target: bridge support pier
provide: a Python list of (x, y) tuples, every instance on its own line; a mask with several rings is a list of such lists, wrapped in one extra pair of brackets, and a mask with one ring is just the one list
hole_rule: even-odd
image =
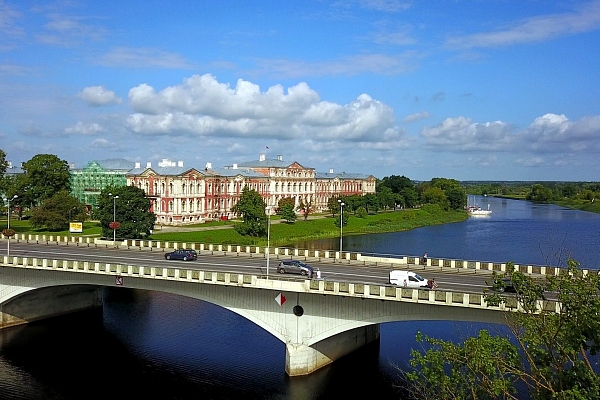
[(287, 343), (286, 348), (286, 363), (285, 367), (286, 371), (289, 376), (299, 376), (309, 374), (356, 350), (363, 346), (380, 338), (380, 328), (379, 324), (373, 324), (343, 332), (325, 339), (310, 346), (304, 344), (292, 343)]

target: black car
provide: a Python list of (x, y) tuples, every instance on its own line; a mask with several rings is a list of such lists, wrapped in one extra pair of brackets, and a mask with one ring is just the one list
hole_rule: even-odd
[(306, 264), (301, 261), (297, 260), (293, 260), (282, 260), (279, 264), (277, 268), (277, 272), (282, 274), (286, 273), (290, 273), (302, 275), (307, 277), (312, 278), (313, 274), (313, 269), (310, 265)]
[(189, 249), (178, 249), (171, 252), (165, 254), (165, 259), (169, 260), (173, 259), (174, 260), (181, 260), (185, 261), (192, 260), (196, 260), (197, 258), (197, 253), (195, 250)]

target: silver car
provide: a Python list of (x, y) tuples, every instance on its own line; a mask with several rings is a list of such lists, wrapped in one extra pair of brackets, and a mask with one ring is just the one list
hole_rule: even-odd
[(313, 274), (313, 269), (310, 265), (306, 264), (301, 261), (297, 260), (282, 260), (279, 264), (277, 268), (277, 272), (283, 274), (288, 273), (297, 274), (311, 278), (312, 278)]

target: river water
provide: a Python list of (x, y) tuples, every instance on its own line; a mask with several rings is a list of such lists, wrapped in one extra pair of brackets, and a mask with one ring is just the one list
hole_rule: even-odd
[[(211, 304), (192, 299), (159, 293), (113, 289), (105, 292), (105, 310), (84, 312), (0, 331), (0, 399), (103, 399), (117, 397), (160, 399), (320, 399), (355, 397), (360, 394), (379, 399), (402, 399), (401, 369), (407, 365), (411, 348), (417, 347), (414, 338), (418, 330), (435, 337), (456, 340), (475, 334), (481, 325), (455, 322), (408, 322), (382, 324), (380, 343), (368, 346), (307, 377), (290, 378), (284, 373), (285, 345), (245, 319)], [(600, 267), (600, 216), (549, 205), (534, 205), (529, 202), (482, 197), (475, 199), (484, 207), (489, 201), (493, 214), (488, 218), (474, 218), (455, 224), (422, 228), (407, 232), (344, 237), (344, 250), (384, 254), (419, 255), (426, 251), (433, 257), (502, 262), (561, 265), (569, 255), (590, 269)], [(298, 244), (302, 248), (339, 248), (339, 239)], [(485, 326), (489, 329), (503, 331), (502, 326)]]

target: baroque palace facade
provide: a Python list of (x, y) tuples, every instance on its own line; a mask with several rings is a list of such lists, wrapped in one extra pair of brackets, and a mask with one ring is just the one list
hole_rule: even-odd
[[(118, 170), (126, 180), (124, 184), (141, 188), (151, 200), (151, 211), (157, 215), (156, 223), (164, 225), (183, 225), (203, 222), (209, 220), (235, 218), (234, 214), (231, 210), (238, 201), (245, 186), (257, 191), (272, 210), (277, 208), (279, 200), (286, 198), (294, 198), (296, 206), (302, 202), (311, 204), (314, 211), (322, 211), (327, 209), (327, 202), (332, 197), (359, 195), (375, 193), (376, 180), (374, 176), (354, 173), (334, 173), (332, 169), (327, 173), (320, 173), (295, 161), (286, 163), (281, 155), (274, 159), (268, 159), (265, 154), (260, 154), (258, 161), (251, 161), (216, 169), (209, 163), (202, 169), (184, 167), (182, 160), (175, 162), (164, 159), (155, 166), (148, 162), (144, 168), (140, 163), (132, 163), (134, 167), (126, 171)], [(72, 187), (85, 186), (88, 193), (92, 193), (94, 185), (89, 180), (85, 183), (76, 183), (77, 178), (86, 175), (75, 170), (72, 174)], [(101, 177), (97, 167), (106, 164), (113, 167), (115, 163), (112, 159), (110, 163), (99, 161), (93, 162), (95, 177)], [(125, 159), (123, 164), (118, 167), (126, 168)], [(112, 169), (109, 174), (116, 175)]]

